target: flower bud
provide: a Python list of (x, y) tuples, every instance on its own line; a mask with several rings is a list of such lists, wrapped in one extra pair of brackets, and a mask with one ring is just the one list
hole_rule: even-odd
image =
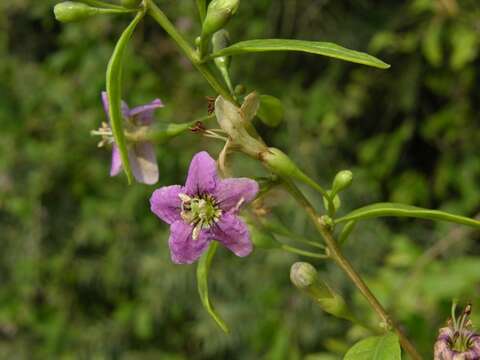
[[(213, 52), (217, 52), (230, 45), (230, 40), (228, 31), (221, 29), (213, 34), (212, 40)], [(222, 56), (214, 58), (214, 62), (219, 69), (225, 68), (227, 71), (230, 65), (230, 56)]]
[(238, 8), (240, 0), (212, 0), (208, 6), (207, 13), (203, 23), (202, 32), (202, 36), (208, 36), (214, 33), (224, 27), (232, 16), (235, 14)]
[(338, 193), (349, 187), (351, 184), (353, 179), (353, 175), (351, 171), (347, 170), (343, 170), (339, 172), (338, 172), (335, 177), (333, 181), (332, 188), (332, 193), (336, 195)]
[(54, 6), (54, 13), (57, 20), (61, 22), (73, 22), (78, 21), (97, 15), (100, 11), (100, 9), (81, 3), (69, 1), (65, 1)]
[(352, 320), (353, 318), (346, 305), (342, 297), (336, 293), (324, 282), (320, 279), (316, 270), (311, 264), (304, 262), (297, 262), (292, 265), (290, 273), (290, 279), (295, 286), (310, 297), (326, 312), (337, 317)]

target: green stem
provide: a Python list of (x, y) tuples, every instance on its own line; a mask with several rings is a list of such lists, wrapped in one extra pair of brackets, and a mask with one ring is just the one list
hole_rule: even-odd
[(329, 256), (325, 254), (319, 254), (307, 251), (283, 244), (281, 247), (285, 251), (304, 256), (314, 258), (321, 259), (325, 259), (329, 258)]
[(195, 67), (204, 77), (214, 90), (224, 98), (234, 103), (234, 100), (228, 89), (222, 84), (221, 84), (213, 74), (208, 64), (201, 64), (196, 52), (177, 30), (160, 8), (151, 0), (147, 0), (148, 12), (152, 17), (167, 33), (178, 46)]
[[(382, 306), (350, 263), (344, 256), (341, 251), (329, 228), (323, 222), (313, 207), (294, 184), (288, 184), (288, 188), (297, 201), (301, 204), (313, 221), (317, 229), (323, 237), (330, 252), (330, 257), (342, 268), (380, 317), (384, 323), (392, 327), (400, 338), (400, 342), (407, 353), (409, 353), (413, 360), (421, 360), (421, 357), (414, 347), (395, 323), (390, 318)], [(188, 43), (177, 30), (162, 11), (157, 7), (153, 0), (146, 0), (148, 12), (152, 17), (167, 33), (183, 52), (196, 68), (204, 77), (216, 92), (229, 101), (236, 103), (229, 91), (227, 87), (220, 83), (213, 74), (207, 64), (201, 63), (196, 52)], [(307, 178), (306, 183), (314, 188), (323, 195), (327, 192), (315, 182)], [(327, 255), (325, 255), (313, 254), (322, 257)]]
[(206, 0), (196, 0), (196, 2), (200, 18), (201, 22), (203, 22), (205, 18), (206, 14)]
[(276, 221), (275, 222), (269, 221), (265, 221), (262, 225), (271, 232), (276, 234), (290, 239), (294, 241), (300, 242), (320, 249), (325, 249), (324, 245), (314, 241), (308, 239), (300, 235), (294, 233), (289, 230), (282, 224)]
[(301, 206), (302, 206), (309, 216), (317, 229), (322, 236), (330, 252), (330, 256), (346, 274), (366, 299), (370, 305), (379, 316), (384, 324), (392, 328), (398, 336), (401, 344), (405, 351), (410, 355), (413, 360), (421, 360), (421, 357), (413, 345), (408, 339), (396, 323), (392, 320), (378, 300), (368, 287), (361, 277), (356, 271), (348, 260), (343, 254), (337, 242), (334, 238), (331, 231), (322, 220), (308, 200), (293, 183), (287, 183), (286, 186), (288, 190)]

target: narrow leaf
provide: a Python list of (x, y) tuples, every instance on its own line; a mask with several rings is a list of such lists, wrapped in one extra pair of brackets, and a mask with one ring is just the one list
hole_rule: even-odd
[(356, 209), (347, 215), (335, 220), (335, 223), (341, 223), (347, 221), (391, 216), (396, 217), (409, 217), (425, 219), (451, 222), (465, 225), (480, 229), (480, 221), (466, 217), (453, 214), (437, 210), (433, 210), (407, 205), (395, 203), (379, 203)]
[(121, 108), (121, 85), (123, 58), (126, 47), (136, 26), (140, 21), (144, 15), (143, 11), (137, 13), (134, 19), (122, 34), (117, 43), (109, 62), (106, 75), (106, 85), (109, 104), (109, 112), (111, 125), (116, 145), (117, 145), (121, 155), (122, 166), (127, 176), (128, 183), (131, 184), (132, 180), (132, 172), (128, 157), (128, 153), (123, 128)]
[(401, 351), (398, 336), (392, 333), (388, 333), (382, 336), (369, 337), (358, 342), (349, 349), (345, 355), (344, 360), (401, 360)]
[(368, 54), (348, 49), (333, 43), (309, 41), (289, 39), (257, 39), (239, 42), (214, 53), (210, 55), (207, 59), (223, 56), (234, 55), (253, 52), (284, 51), (296, 51), (310, 53), (330, 57), (383, 69), (388, 69), (390, 65)]
[(356, 223), (356, 221), (348, 221), (343, 227), (338, 240), (339, 244), (343, 245), (349, 237), (353, 230), (354, 230)]
[(197, 268), (197, 284), (200, 297), (202, 303), (205, 308), (218, 325), (226, 334), (229, 330), (226, 324), (216, 312), (213, 306), (210, 301), (209, 297), (208, 288), (208, 274), (211, 264), (213, 257), (214, 256), (218, 246), (218, 242), (212, 242), (207, 252), (203, 254), (198, 263)]

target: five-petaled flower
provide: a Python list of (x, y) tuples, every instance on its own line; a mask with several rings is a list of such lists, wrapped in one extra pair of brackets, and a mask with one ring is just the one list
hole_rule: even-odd
[[(128, 148), (128, 156), (133, 175), (138, 182), (148, 184), (153, 184), (157, 182), (159, 176), (158, 165), (156, 159), (154, 145), (149, 141), (134, 135), (142, 133), (146, 134), (153, 121), (153, 112), (158, 108), (164, 107), (160, 99), (155, 99), (151, 103), (130, 109), (126, 103), (122, 101), (121, 109), (124, 120), (124, 130), (127, 136)], [(112, 143), (112, 158), (110, 176), (115, 176), (119, 174), (122, 168), (122, 164), (119, 150), (114, 141), (113, 135), (109, 125), (103, 121), (102, 127), (95, 131), (91, 134), (103, 136), (98, 146), (102, 146), (106, 143)], [(107, 92), (102, 92), (102, 101), (107, 118), (109, 117)]]
[(209, 243), (214, 240), (218, 241), (238, 256), (243, 257), (249, 255), (253, 249), (247, 226), (238, 216), (238, 212), (243, 204), (250, 202), (254, 199), (259, 189), (256, 181), (246, 178), (237, 178), (219, 179), (215, 161), (207, 152), (200, 152), (195, 155), (191, 162), (185, 186), (176, 185), (159, 188), (152, 195), (150, 202), (152, 211), (162, 220), (170, 225), (170, 232), (169, 245), (173, 262), (181, 264), (189, 264), (195, 262), (208, 247)]

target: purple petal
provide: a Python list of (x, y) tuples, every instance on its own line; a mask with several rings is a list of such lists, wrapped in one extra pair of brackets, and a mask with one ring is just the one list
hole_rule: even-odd
[(110, 176), (114, 176), (118, 175), (122, 168), (122, 164), (121, 159), (120, 152), (118, 148), (115, 144), (113, 144), (112, 151), (112, 158), (111, 163)]
[[(104, 110), (107, 117), (108, 121), (110, 121), (109, 112), (109, 104), (107, 92), (103, 91), (101, 94), (102, 101)], [(128, 118), (130, 110), (129, 109), (128, 105), (122, 100), (121, 104), (121, 108), (122, 114), (124, 118)]]
[(219, 180), (217, 174), (216, 162), (207, 152), (203, 151), (196, 154), (191, 161), (185, 186), (187, 194), (191, 195), (209, 193), (213, 193)]
[(215, 190), (214, 195), (222, 210), (228, 211), (237, 206), (241, 202), (249, 203), (253, 200), (258, 192), (259, 187), (256, 181), (246, 178), (232, 178), (228, 179), (220, 180)]
[(182, 186), (176, 185), (171, 186), (162, 187), (154, 191), (150, 199), (151, 211), (157, 215), (160, 219), (169, 224), (182, 220), (180, 215), (181, 211), (181, 201), (179, 195), (183, 190)]
[(243, 257), (249, 255), (252, 251), (253, 248), (248, 229), (245, 223), (231, 212), (230, 212), (223, 215), (216, 225), (210, 229), (212, 238), (218, 241), (232, 251), (236, 256)]
[(131, 167), (133, 174), (138, 182), (148, 184), (154, 184), (158, 181), (159, 175), (158, 165), (156, 159), (155, 153), (155, 149), (153, 144), (149, 142), (140, 142), (132, 145), (129, 151), (129, 158)]
[(153, 120), (153, 114), (156, 109), (164, 106), (160, 99), (154, 99), (151, 103), (133, 108), (129, 112), (129, 117), (134, 117), (138, 125), (150, 125)]
[(171, 225), (170, 230), (169, 247), (170, 247), (172, 262), (179, 264), (191, 264), (197, 260), (207, 248), (210, 241), (207, 232), (201, 231), (198, 238), (194, 241), (191, 234), (193, 230), (192, 226), (181, 221), (176, 221)]

